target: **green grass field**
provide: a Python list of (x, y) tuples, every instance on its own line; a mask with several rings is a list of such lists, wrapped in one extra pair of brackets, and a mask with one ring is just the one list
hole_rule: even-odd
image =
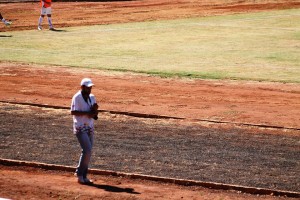
[(0, 37), (0, 60), (42, 64), (51, 64), (69, 66), (121, 71), (128, 71), (166, 76), (173, 76), (197, 78), (247, 80), (289, 82), (300, 83), (300, 8), (291, 10), (286, 10), (245, 14), (162, 21), (79, 27), (61, 28), (61, 31), (53, 32), (47, 30), (41, 31), (36, 30), (0, 33), (0, 35), (8, 35), (12, 37)]

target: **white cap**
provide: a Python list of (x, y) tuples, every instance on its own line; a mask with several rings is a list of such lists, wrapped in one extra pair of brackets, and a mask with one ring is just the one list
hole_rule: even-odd
[(82, 79), (81, 84), (82, 87), (83, 85), (87, 87), (90, 87), (94, 85), (91, 80), (92, 79), (87, 78), (83, 78), (85, 79)]

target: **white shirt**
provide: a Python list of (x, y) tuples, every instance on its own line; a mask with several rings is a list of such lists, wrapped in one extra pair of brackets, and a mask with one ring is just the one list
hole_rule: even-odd
[[(81, 93), (81, 91), (79, 91), (73, 96), (71, 106), (71, 111), (78, 111), (87, 112), (91, 111), (90, 107), (96, 102), (95, 96), (92, 94), (89, 95), (89, 98), (87, 102), (84, 99)], [(89, 118), (87, 115), (83, 115), (77, 116), (78, 115), (73, 115), (73, 130), (75, 134), (79, 131), (88, 129), (89, 130), (93, 132), (94, 132), (94, 120), (93, 118)]]

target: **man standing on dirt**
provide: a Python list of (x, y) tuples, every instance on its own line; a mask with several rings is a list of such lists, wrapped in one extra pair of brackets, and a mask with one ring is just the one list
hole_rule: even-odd
[(0, 12), (0, 20), (7, 26), (11, 25), (13, 23), (3, 18), (3, 17)]
[(47, 15), (48, 22), (49, 26), (49, 30), (56, 30), (53, 27), (51, 15), (52, 10), (51, 8), (51, 4), (52, 0), (40, 0), (41, 8), (41, 14), (38, 21), (38, 30), (42, 30), (42, 22), (45, 15)]
[(93, 182), (87, 178), (88, 170), (89, 165), (92, 152), (93, 141), (94, 137), (94, 120), (98, 119), (98, 106), (96, 102), (95, 96), (91, 92), (93, 84), (90, 78), (84, 78), (81, 82), (81, 91), (79, 91), (73, 96), (71, 106), (71, 113), (73, 116), (73, 131), (77, 138), (82, 149), (82, 151), (77, 168), (75, 173), (78, 178), (78, 183), (83, 184), (90, 184)]

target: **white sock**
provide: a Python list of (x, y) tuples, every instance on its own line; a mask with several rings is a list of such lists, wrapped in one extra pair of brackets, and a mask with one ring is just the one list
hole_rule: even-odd
[(53, 28), (52, 21), (51, 17), (48, 17), (48, 23), (50, 28)]
[(6, 20), (3, 18), (2, 21), (4, 24)]
[(42, 25), (43, 17), (40, 16), (39, 20), (38, 21), (38, 26), (41, 26)]

